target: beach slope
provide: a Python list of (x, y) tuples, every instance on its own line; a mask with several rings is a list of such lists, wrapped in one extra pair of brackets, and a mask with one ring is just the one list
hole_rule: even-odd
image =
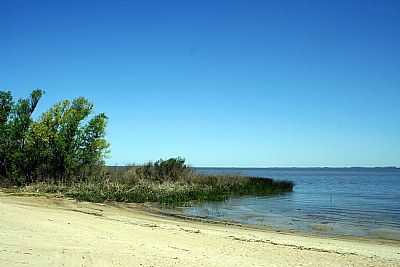
[(395, 241), (365, 240), (350, 238), (314, 237), (299, 233), (278, 232), (254, 227), (216, 223), (208, 223), (177, 219), (148, 212), (143, 205), (127, 204), (100, 204), (81, 202), (56, 196), (20, 196), (10, 195), (0, 192), (0, 266), (300, 266), (400, 266), (400, 243)]

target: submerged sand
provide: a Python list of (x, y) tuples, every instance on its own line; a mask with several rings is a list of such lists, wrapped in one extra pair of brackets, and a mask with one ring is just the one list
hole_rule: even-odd
[(100, 204), (81, 202), (55, 196), (48, 197), (8, 195), (0, 192), (0, 266), (400, 266), (400, 242), (375, 239), (369, 239), (334, 237), (317, 237), (298, 232), (292, 233), (248, 226), (187, 220), (154, 214), (148, 211), (145, 205), (125, 204)]

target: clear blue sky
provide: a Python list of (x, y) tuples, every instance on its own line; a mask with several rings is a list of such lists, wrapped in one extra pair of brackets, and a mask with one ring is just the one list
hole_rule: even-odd
[(25, 97), (34, 89), (40, 88), (46, 91), (38, 110), (37, 115), (58, 101), (84, 96), (94, 102), (96, 112), (104, 112), (109, 116), (108, 135), (112, 150), (108, 164), (140, 163), (179, 155), (195, 166), (301, 166), (400, 166), (400, 1), (350, 1), (346, 0), (324, 1), (268, 1), (264, 0), (194, 1), (130, 1), (36, 1), (0, 0), (0, 90), (10, 90), (16, 98)]

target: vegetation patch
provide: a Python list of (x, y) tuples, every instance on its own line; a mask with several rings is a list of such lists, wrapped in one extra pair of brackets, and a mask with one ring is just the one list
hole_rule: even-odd
[(222, 200), (231, 195), (268, 194), (276, 192), (291, 191), (293, 187), (292, 181), (277, 181), (267, 178), (246, 177), (238, 175), (206, 175), (197, 173), (185, 163), (185, 159), (179, 157), (147, 163), (141, 166), (128, 166), (122, 169), (105, 167), (105, 159), (109, 152), (109, 143), (105, 140), (107, 117), (104, 113), (93, 114), (93, 104), (83, 97), (72, 100), (64, 100), (54, 105), (35, 120), (31, 117), (45, 91), (37, 89), (26, 99), (20, 99), (15, 103), (10, 92), (0, 91), (0, 186), (7, 188), (15, 193), (23, 194), (28, 192), (45, 195), (52, 194), (71, 197), (81, 200), (96, 202), (112, 201), (125, 202), (184, 202), (194, 200)]
[(39, 116), (38, 120), (33, 120), (32, 115), (45, 91), (38, 89), (32, 92), (29, 98), (19, 100), (15, 103), (10, 92), (0, 91), (0, 183), (12, 183), (20, 185), (52, 180), (66, 183), (76, 179), (84, 180), (93, 175), (100, 175), (104, 170), (104, 160), (108, 153), (109, 142), (105, 141), (107, 117), (104, 113), (94, 114), (93, 109), (94, 105), (88, 100), (82, 97), (77, 98), (71, 101), (67, 100), (61, 101), (53, 105), (50, 109)]
[(174, 158), (166, 160), (160, 160), (155, 163), (148, 163), (142, 166), (132, 167), (124, 167), (122, 171), (111, 167), (103, 176), (94, 177), (81, 181), (66, 183), (55, 182), (37, 183), (22, 187), (18, 190), (28, 192), (57, 193), (83, 201), (98, 202), (112, 201), (123, 202), (160, 202), (164, 203), (183, 202), (198, 200), (217, 201), (223, 200), (230, 196), (237, 195), (262, 195), (283, 192), (292, 191), (294, 185), (293, 182), (285, 180), (281, 181), (268, 178), (250, 177), (238, 175), (207, 175), (196, 173), (193, 168), (186, 166), (183, 158)]

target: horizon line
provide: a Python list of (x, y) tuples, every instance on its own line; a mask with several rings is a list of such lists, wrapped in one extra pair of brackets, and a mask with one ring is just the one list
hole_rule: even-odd
[[(188, 167), (199, 168), (224, 168), (251, 169), (285, 169), (283, 168), (291, 169), (289, 168), (298, 169), (309, 169), (313, 168), (317, 169), (332, 168), (348, 169), (357, 168), (361, 168), (368, 169), (366, 168), (374, 169), (372, 168), (389, 169), (400, 169), (400, 166), (193, 166), (189, 165)], [(139, 167), (143, 165), (139, 164), (137, 165), (106, 165), (106, 167)]]

